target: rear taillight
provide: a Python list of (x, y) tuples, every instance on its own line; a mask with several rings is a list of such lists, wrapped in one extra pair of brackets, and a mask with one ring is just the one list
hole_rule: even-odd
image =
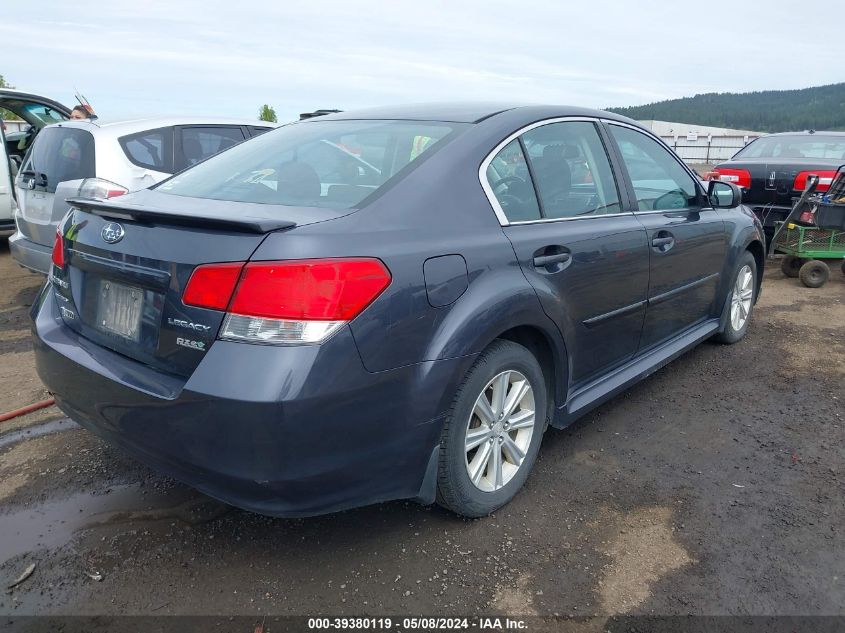
[(85, 198), (91, 198), (104, 200), (120, 196), (128, 193), (128, 189), (115, 183), (99, 178), (89, 178), (82, 181), (78, 190), (78, 196)]
[(818, 170), (814, 171), (802, 171), (797, 174), (794, 181), (793, 190), (802, 191), (806, 188), (807, 180), (810, 175), (818, 175), (819, 181), (815, 191), (828, 191), (833, 180), (836, 174), (836, 170)]
[(749, 171), (744, 169), (737, 169), (723, 168), (719, 167), (714, 170), (714, 173), (719, 180), (732, 183), (740, 187), (746, 188), (750, 188), (751, 184), (751, 175)]
[(275, 344), (314, 343), (323, 341), (347, 322), (353, 319), (378, 297), (391, 281), (390, 273), (380, 260), (369, 258), (340, 258), (204, 265), (195, 270), (183, 294), (183, 303), (227, 312), (219, 337), (223, 339)]
[(59, 268), (63, 269), (65, 265), (65, 252), (63, 235), (57, 231), (52, 252), (52, 263)]
[(223, 311), (228, 307), (242, 270), (245, 264), (243, 262), (233, 263), (212, 264), (198, 266), (193, 272), (183, 293), (183, 304)]

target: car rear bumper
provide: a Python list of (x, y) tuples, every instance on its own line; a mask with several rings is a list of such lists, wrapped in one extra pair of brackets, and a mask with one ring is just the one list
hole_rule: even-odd
[(746, 203), (760, 220), (764, 227), (774, 227), (776, 223), (784, 220), (792, 209), (788, 206), (772, 205), (755, 205), (751, 203)]
[(210, 348), (189, 380), (163, 374), (82, 339), (60, 321), (55, 296), (48, 284), (33, 309), (33, 330), (38, 373), (61, 409), (78, 423), (147, 464), (214, 497), (241, 508), (274, 516), (308, 516), (398, 498), (417, 498), (433, 502), (435, 455), (447, 399), (442, 397), (468, 358), (425, 363), (372, 374), (364, 369), (349, 330), (345, 328), (323, 346), (277, 347), (218, 341)]
[(10, 252), (12, 256), (18, 264), (36, 272), (44, 274), (48, 274), (52, 261), (52, 249), (27, 239), (20, 231), (16, 231), (9, 239)]

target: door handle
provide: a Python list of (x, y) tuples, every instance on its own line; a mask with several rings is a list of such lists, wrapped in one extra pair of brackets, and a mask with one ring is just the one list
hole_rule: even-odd
[(538, 268), (560, 263), (568, 263), (571, 259), (571, 253), (558, 253), (549, 255), (535, 256), (533, 259), (533, 265)]
[(667, 231), (661, 230), (652, 238), (651, 245), (653, 249), (660, 253), (665, 253), (673, 247), (675, 240), (673, 235)]

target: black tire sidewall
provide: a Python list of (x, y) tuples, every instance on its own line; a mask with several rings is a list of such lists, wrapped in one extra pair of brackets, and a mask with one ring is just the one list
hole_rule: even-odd
[(813, 288), (817, 288), (822, 286), (828, 281), (830, 274), (830, 270), (826, 263), (819, 260), (809, 260), (800, 268), (799, 275), (801, 281), (806, 287)]
[(802, 259), (794, 256), (785, 256), (781, 263), (781, 270), (786, 277), (794, 278), (798, 278), (800, 269), (804, 262)]
[[(473, 517), (486, 516), (511, 500), (522, 487), (529, 475), (537, 456), (546, 424), (547, 404), (546, 382), (540, 365), (528, 349), (512, 341), (498, 340), (485, 350), (473, 366), (460, 386), (441, 437), (441, 447), (438, 477), (438, 503), (464, 516)], [(528, 450), (519, 470), (509, 482), (499, 490), (492, 492), (481, 491), (472, 482), (466, 470), (465, 433), (467, 423), (478, 396), (494, 376), (506, 370), (516, 370), (523, 374), (531, 384), (534, 394), (536, 422), (535, 427)]]
[[(752, 316), (754, 306), (756, 301), (757, 293), (758, 272), (755, 258), (750, 252), (746, 251), (739, 259), (737, 266), (731, 280), (727, 293), (725, 310), (726, 310), (724, 331), (718, 336), (718, 341), (729, 344), (736, 343), (746, 335)], [(746, 265), (750, 265), (753, 276), (752, 290), (753, 290), (751, 307), (748, 315), (742, 327), (738, 330), (734, 329), (731, 320), (731, 298), (740, 270)]]

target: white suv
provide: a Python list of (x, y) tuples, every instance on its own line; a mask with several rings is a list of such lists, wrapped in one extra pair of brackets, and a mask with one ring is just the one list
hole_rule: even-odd
[(15, 181), (18, 209), (15, 214), (16, 231), (9, 241), (11, 253), (18, 263), (32, 270), (47, 274), (49, 270), (57, 225), (68, 209), (66, 199), (74, 196), (108, 198), (148, 187), (218, 152), (275, 127), (273, 124), (251, 120), (231, 120), (212, 118), (151, 118), (141, 120), (113, 123), (94, 121), (68, 121), (44, 127), (37, 135), (25, 158)]

